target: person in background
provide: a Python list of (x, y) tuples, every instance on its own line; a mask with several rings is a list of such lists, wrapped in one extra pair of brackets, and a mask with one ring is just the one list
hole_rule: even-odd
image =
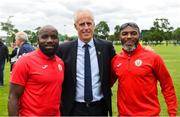
[(153, 52), (143, 48), (142, 47), (139, 42), (140, 35), (140, 31), (138, 25), (131, 22), (121, 25), (120, 30), (120, 40), (122, 44), (122, 52), (116, 55), (112, 60), (112, 77), (111, 84), (113, 85), (117, 78), (118, 80), (118, 91), (117, 95), (118, 107), (118, 111), (120, 116), (160, 116), (160, 105), (158, 99), (157, 85), (157, 81), (159, 81), (167, 106), (168, 110), (169, 116), (177, 116), (177, 110), (178, 104), (175, 91), (173, 84), (172, 79), (162, 59), (159, 55)]
[(11, 64), (10, 68), (10, 72), (11, 70), (12, 72), (13, 66), (20, 57), (25, 54), (29, 52), (31, 52), (35, 50), (28, 42), (28, 36), (25, 32), (21, 32), (21, 31), (17, 33), (16, 32), (15, 39), (15, 46), (11, 54), (10, 55), (10, 61), (11, 59), (10, 64)]
[(4, 68), (6, 60), (7, 60), (8, 63), (8, 59), (9, 51), (7, 47), (2, 41), (0, 38), (0, 86), (3, 86), (4, 84)]
[(63, 116), (108, 116), (108, 111), (110, 116), (112, 115), (111, 98), (110, 75), (111, 60), (115, 54), (114, 48), (111, 42), (105, 40), (93, 38), (93, 33), (95, 28), (95, 24), (93, 15), (91, 11), (87, 10), (80, 10), (75, 13), (74, 24), (76, 31), (77, 29), (78, 38), (79, 39), (61, 44), (60, 44), (58, 52), (57, 50), (57, 55), (62, 58), (65, 64), (65, 76), (63, 85), (62, 94), (61, 111)]
[(57, 29), (50, 25), (46, 25), (41, 28), (38, 32), (38, 42), (39, 48), (34, 51), (23, 56), (17, 61), (13, 68), (10, 83), (10, 88), (8, 106), (8, 112), (9, 116), (60, 116), (60, 109), (59, 111), (61, 97), (62, 85), (64, 78), (64, 64), (62, 60), (58, 57), (55, 54), (59, 44), (58, 33)]
[(28, 37), (26, 33), (24, 32), (20, 32), (16, 33), (15, 39), (15, 43), (18, 48), (19, 46), (19, 49), (17, 55), (18, 57), (23, 55), (24, 54), (35, 50), (28, 42)]
[(14, 63), (17, 61), (18, 57), (18, 53), (19, 49), (17, 45), (16, 47), (16, 44), (14, 44), (13, 49), (10, 55), (9, 54), (10, 60), (10, 71), (11, 73)]

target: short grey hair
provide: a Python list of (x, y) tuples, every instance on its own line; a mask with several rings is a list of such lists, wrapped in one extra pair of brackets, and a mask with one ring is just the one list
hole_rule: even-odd
[(76, 11), (74, 15), (74, 23), (76, 23), (79, 15), (82, 13), (88, 13), (94, 22), (94, 17), (92, 12), (89, 10), (85, 9), (81, 9), (81, 10)]
[(20, 39), (24, 41), (28, 41), (28, 36), (25, 32), (21, 31), (15, 34), (15, 39), (17, 39), (15, 40)]

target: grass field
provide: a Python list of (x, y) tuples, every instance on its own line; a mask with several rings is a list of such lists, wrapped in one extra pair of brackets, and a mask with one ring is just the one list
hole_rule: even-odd
[[(157, 46), (152, 46), (153, 49), (158, 53), (159, 53), (164, 60), (169, 71), (173, 79), (174, 84), (176, 92), (177, 98), (178, 98), (178, 102), (180, 105), (180, 46), (176, 46), (170, 45), (167, 46), (163, 45), (159, 45)], [(4, 81), (5, 79), (5, 85), (2, 87), (0, 87), (0, 116), (7, 116), (7, 104), (9, 89), (10, 70), (10, 66), (8, 62), (5, 67), (4, 75), (5, 75)], [(158, 85), (159, 93), (159, 97), (161, 108), (161, 116), (165, 116), (168, 115), (167, 111), (166, 104), (160, 90), (161, 90), (159, 86)], [(117, 87), (117, 83), (113, 88), (113, 101), (112, 99), (113, 107), (113, 115), (117, 115), (117, 108), (116, 103), (117, 105), (116, 97)], [(118, 54), (120, 50), (120, 46), (115, 46), (117, 52)], [(178, 111), (178, 115), (180, 116), (180, 107), (179, 105)]]

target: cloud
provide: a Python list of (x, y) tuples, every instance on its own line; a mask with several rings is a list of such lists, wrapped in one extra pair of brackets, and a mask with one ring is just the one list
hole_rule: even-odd
[(114, 28), (117, 24), (121, 25), (123, 23), (130, 21), (136, 22), (140, 27), (142, 29), (147, 29), (151, 27), (155, 18), (167, 18), (172, 26), (176, 28), (180, 26), (180, 14), (177, 13), (180, 11), (180, 2), (177, 0), (151, 0), (147, 1), (143, 0), (37, 0), (0, 0), (1, 4), (0, 5), (0, 21), (6, 21), (9, 16), (14, 16), (11, 18), (12, 22), (15, 26), (17, 28), (21, 30), (25, 30), (27, 29), (32, 30), (38, 27), (43, 25), (50, 24), (58, 28), (59, 32), (63, 34), (66, 33), (70, 35), (76, 34), (73, 24), (73, 18), (74, 12), (80, 9), (87, 9), (91, 10), (94, 14), (96, 24), (103, 20), (107, 22), (110, 28), (112, 33)]

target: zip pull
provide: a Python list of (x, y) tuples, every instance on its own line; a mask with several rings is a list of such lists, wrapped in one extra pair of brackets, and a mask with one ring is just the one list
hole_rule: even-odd
[(128, 60), (130, 60), (130, 56), (131, 57), (129, 52), (128, 56)]

